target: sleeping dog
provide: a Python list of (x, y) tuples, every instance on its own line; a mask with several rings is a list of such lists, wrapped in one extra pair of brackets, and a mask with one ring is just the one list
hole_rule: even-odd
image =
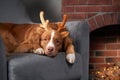
[(21, 24), (5, 23), (0, 23), (0, 34), (2, 38), (8, 52), (9, 53), (14, 53), (14, 52), (18, 53), (31, 52), (39, 54), (44, 54), (48, 56), (56, 56), (63, 48), (66, 52), (66, 58), (69, 63), (74, 63), (75, 61), (75, 55), (74, 46), (73, 46), (71, 38), (69, 36), (69, 32), (66, 30), (65, 25), (67, 19), (67, 15), (64, 15), (63, 17), (63, 21), (58, 23), (49, 23), (49, 20), (45, 20), (44, 17), (44, 12), (42, 11), (41, 10), (40, 15), (41, 24)]

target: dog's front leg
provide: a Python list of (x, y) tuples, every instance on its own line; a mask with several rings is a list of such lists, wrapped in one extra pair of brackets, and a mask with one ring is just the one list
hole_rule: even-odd
[(32, 44), (28, 43), (26, 44), (25, 42), (24, 44), (20, 44), (15, 50), (14, 52), (18, 53), (31, 52), (38, 54), (44, 54), (44, 53), (43, 49), (38, 45), (40, 44)]
[(31, 52), (32, 50), (32, 44), (22, 44), (18, 45), (18, 47), (13, 51), (16, 53), (20, 53)]
[(75, 52), (74, 47), (72, 43), (72, 39), (71, 41), (70, 37), (66, 37), (64, 43), (65, 44), (66, 56), (67, 61), (72, 64), (75, 62)]
[(75, 54), (74, 47), (71, 43), (70, 45), (68, 45), (66, 52), (66, 58), (68, 62), (72, 64), (73, 63), (75, 62)]
[(39, 45), (35, 44), (34, 43), (33, 48), (34, 46), (33, 53), (40, 54), (40, 55), (44, 54), (44, 52), (43, 47), (42, 49)]

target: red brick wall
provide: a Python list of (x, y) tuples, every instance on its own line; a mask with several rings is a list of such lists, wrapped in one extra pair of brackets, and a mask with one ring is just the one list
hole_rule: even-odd
[(120, 0), (63, 0), (62, 2), (63, 6), (62, 8), (62, 12), (68, 14), (70, 20), (79, 20), (83, 19), (81, 20), (85, 19), (88, 19), (95, 16), (100, 14), (102, 13), (106, 13), (111, 12), (109, 13), (114, 12), (120, 12)]
[[(87, 22), (90, 27), (90, 60), (90, 69), (96, 68), (100, 67), (104, 65), (108, 62), (112, 62), (117, 60), (118, 58), (120, 62), (120, 28), (117, 27), (116, 29), (112, 28), (111, 29), (111, 25), (116, 25), (120, 24), (120, 0), (62, 0), (62, 10), (63, 14), (67, 14), (70, 21), (71, 20), (82, 20), (87, 21)], [(99, 36), (94, 35), (96, 31), (98, 31), (97, 34), (102, 36), (97, 37)], [(105, 31), (104, 27), (106, 27), (107, 25), (107, 29)], [(113, 34), (117, 32), (115, 31), (119, 32), (117, 34)], [(102, 26), (104, 28), (101, 30)], [(101, 29), (100, 30), (100, 31), (97, 30)], [(105, 32), (104, 33), (104, 34), (101, 33)], [(110, 31), (109, 29), (110, 27)], [(99, 34), (100, 33), (102, 34)]]
[(120, 0), (62, 0), (62, 10), (63, 14), (68, 14), (69, 21), (70, 20), (83, 20), (87, 21), (90, 26), (90, 30), (92, 31), (99, 28), (104, 26), (105, 25), (117, 24), (120, 23)]

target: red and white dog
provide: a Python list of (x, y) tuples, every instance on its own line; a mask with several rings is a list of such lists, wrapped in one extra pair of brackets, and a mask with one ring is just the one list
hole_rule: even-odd
[(69, 33), (65, 28), (65, 24), (68, 16), (64, 15), (63, 20), (61, 23), (49, 23), (49, 20), (45, 20), (44, 18), (44, 14), (41, 10), (40, 15), (40, 19), (42, 23), (43, 24), (18, 24), (4, 23), (0, 23), (0, 33), (4, 43), (8, 52), (12, 53), (15, 52), (20, 53), (27, 52), (31, 52), (39, 54), (44, 54), (48, 56), (56, 56), (59, 52), (60, 51), (64, 49), (66, 52), (66, 58), (69, 63), (74, 63), (75, 61), (75, 55), (74, 46), (73, 46), (71, 38), (69, 37)]

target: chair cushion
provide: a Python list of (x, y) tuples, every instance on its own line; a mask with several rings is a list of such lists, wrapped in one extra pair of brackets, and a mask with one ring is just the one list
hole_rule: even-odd
[(34, 54), (30, 53), (24, 54), (12, 55), (8, 60), (8, 67), (9, 65), (8, 69), (9, 71), (8, 77), (9, 75), (9, 80), (80, 80), (82, 72), (83, 72), (82, 69), (82, 63), (81, 59), (82, 61), (80, 54), (76, 53), (76, 60), (74, 64), (72, 65), (67, 62), (65, 58), (65, 53), (63, 52), (59, 53), (56, 57), (49, 57), (41, 55)]

